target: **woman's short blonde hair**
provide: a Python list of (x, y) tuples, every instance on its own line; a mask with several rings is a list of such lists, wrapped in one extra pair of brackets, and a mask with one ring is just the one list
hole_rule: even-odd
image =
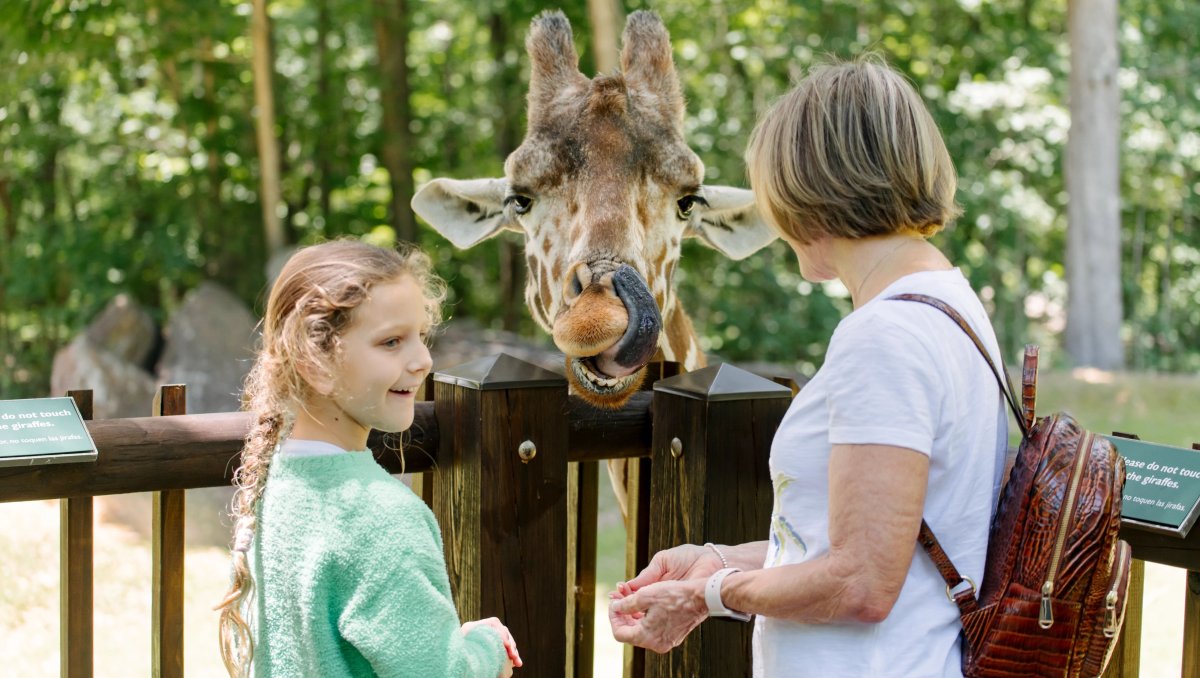
[(817, 66), (764, 114), (752, 134), (746, 153), (749, 176), (760, 212), (782, 234), (805, 245), (826, 235), (854, 239), (906, 231), (930, 237), (961, 212), (954, 199), (957, 182), (956, 172), (938, 128), (912, 84), (878, 57), (870, 56)]

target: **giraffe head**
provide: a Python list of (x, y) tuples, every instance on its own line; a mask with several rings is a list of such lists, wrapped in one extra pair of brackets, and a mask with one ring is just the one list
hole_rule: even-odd
[(673, 282), (683, 237), (697, 237), (736, 260), (768, 244), (776, 236), (758, 216), (749, 190), (703, 185), (704, 165), (683, 140), (684, 106), (667, 31), (655, 13), (640, 11), (630, 14), (624, 33), (620, 73), (587, 78), (580, 72), (570, 25), (560, 12), (545, 12), (534, 20), (525, 44), (531, 60), (527, 133), (522, 144), (505, 160), (505, 178), (464, 180), (436, 179), (422, 187), (411, 202), (414, 210), (457, 247), (469, 247), (507, 228), (524, 233), (529, 272), (525, 298), (532, 314), (567, 357), (567, 375), (573, 391), (597, 407), (619, 407), (640, 387), (646, 363), (657, 354), (686, 363), (700, 358), (689, 321), (677, 301)]

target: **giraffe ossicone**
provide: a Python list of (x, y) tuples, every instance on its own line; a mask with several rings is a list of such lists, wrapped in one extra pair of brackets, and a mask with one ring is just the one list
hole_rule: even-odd
[(681, 363), (689, 371), (705, 364), (694, 330), (675, 293), (674, 277), (683, 238), (696, 237), (735, 260), (744, 258), (773, 241), (775, 234), (759, 216), (749, 189), (703, 185), (704, 165), (684, 141), (684, 105), (667, 30), (654, 12), (638, 11), (629, 16), (623, 36), (621, 72), (587, 78), (579, 70), (570, 24), (561, 12), (544, 12), (533, 21), (525, 44), (531, 60), (527, 132), (523, 142), (505, 161), (505, 177), (467, 180), (437, 178), (423, 186), (411, 201), (414, 211), (458, 248), (467, 248), (506, 229), (524, 233), (528, 270), (525, 299), (532, 315), (567, 356), (567, 376), (573, 391), (595, 407), (619, 408), (641, 386), (646, 364), (656, 356)]

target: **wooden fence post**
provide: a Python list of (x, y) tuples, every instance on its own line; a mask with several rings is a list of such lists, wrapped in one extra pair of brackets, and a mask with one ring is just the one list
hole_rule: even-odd
[[(158, 678), (183, 678), (183, 635), (185, 490), (176, 488), (152, 493), (152, 675)], [(186, 415), (186, 388), (182, 385), (163, 385), (156, 394), (153, 407), (153, 416)]]
[[(1186, 576), (1183, 647), (1181, 676), (1195, 676), (1200, 675), (1200, 571), (1189, 568)], [(1200, 452), (1200, 443), (1193, 443), (1191, 448)]]
[[(71, 678), (90, 678), (93, 674), (94, 664), (93, 601), (94, 571), (93, 556), (93, 497), (88, 496), (60, 499), (60, 675)], [(93, 419), (93, 392), (89, 390), (74, 390), (66, 394), (75, 401), (83, 420)]]
[(1200, 675), (1200, 572), (1189, 570), (1186, 574), (1186, 586), (1185, 593), (1183, 646), (1181, 676), (1187, 677)]
[(565, 377), (504, 354), (472, 362), (435, 375), (435, 411), (440, 432), (437, 466), (432, 489), (434, 510), (443, 531), (448, 572), (458, 611), (464, 621), (497, 616), (510, 628), (526, 663), (522, 676), (561, 676), (568, 671), (568, 641), (575, 629), (563, 627), (568, 615), (567, 558), (574, 558), (575, 546), (567, 543), (567, 387)]
[(568, 580), (574, 599), (568, 601), (573, 610), (573, 624), (568, 624), (568, 631), (573, 630), (574, 635), (568, 653), (571, 658), (572, 670), (566, 674), (578, 678), (592, 678), (594, 661), (596, 574), (598, 515), (599, 465), (596, 461), (571, 462), (568, 466), (569, 490), (569, 519), (567, 543), (575, 545), (573, 557), (569, 562)]
[[(651, 457), (625, 459), (626, 469), (625, 562), (626, 578), (631, 579), (647, 565), (652, 554), (649, 544), (650, 516)], [(645, 391), (652, 391), (658, 381), (679, 375), (682, 371), (682, 365), (675, 361), (655, 361), (647, 365), (645, 378), (640, 388)], [(623, 648), (623, 675), (627, 677), (640, 678), (646, 674), (644, 649), (625, 644)]]
[(1115, 646), (1107, 668), (1103, 674), (1104, 678), (1137, 678), (1140, 670), (1141, 641), (1145, 583), (1145, 562), (1134, 558), (1131, 562), (1130, 580), (1127, 591), (1126, 612), (1120, 635)]
[[(649, 543), (650, 553), (682, 543), (701, 544), (705, 542), (735, 544), (767, 538), (773, 494), (768, 468), (771, 441), (793, 397), (790, 389), (730, 365), (722, 364), (659, 381), (654, 388)], [(646, 676), (662, 677), (707, 675), (729, 677), (752, 675), (751, 624), (709, 620), (693, 631), (683, 644), (665, 655), (645, 654)]]

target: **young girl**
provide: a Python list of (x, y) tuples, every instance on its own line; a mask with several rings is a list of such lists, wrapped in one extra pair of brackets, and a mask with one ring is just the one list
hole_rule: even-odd
[(231, 676), (290, 676), (508, 676), (521, 662), (510, 632), (495, 618), (460, 625), (451, 597), (438, 525), (423, 501), (376, 463), (366, 445), (370, 429), (399, 433), (413, 424), (416, 393), (432, 366), (424, 337), (439, 317), (444, 284), (432, 274), (428, 258), (417, 250), (398, 252), (344, 239), (302, 249), (287, 262), (270, 292), (258, 357), (246, 381), (244, 400), (253, 417), (235, 478), (233, 569), (231, 588), (219, 606), (221, 655)]

